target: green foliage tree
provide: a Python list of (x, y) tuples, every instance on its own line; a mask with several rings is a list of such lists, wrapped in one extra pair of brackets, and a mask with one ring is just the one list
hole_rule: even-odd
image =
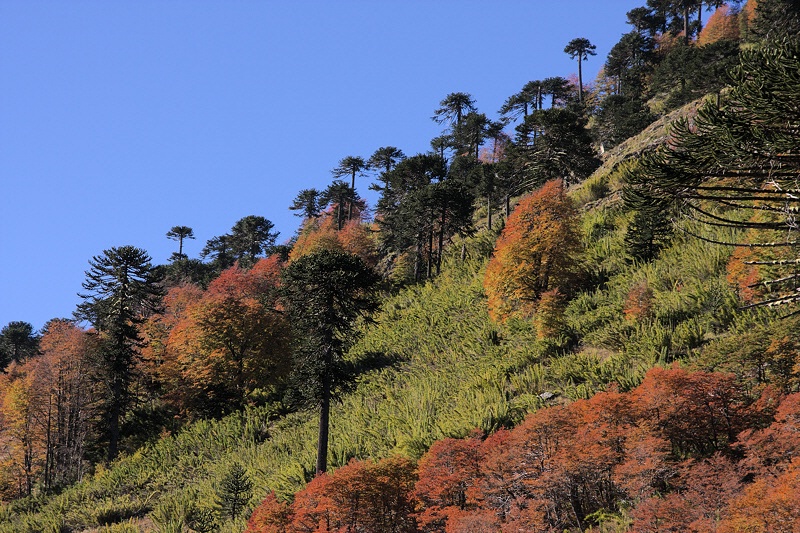
[(312, 219), (317, 217), (320, 215), (321, 207), (321, 192), (314, 188), (309, 189), (304, 189), (300, 191), (289, 208), (290, 210), (297, 211), (295, 215), (304, 219)]
[(447, 95), (440, 103), (440, 107), (435, 110), (432, 119), (439, 124), (460, 125), (464, 116), (468, 113), (476, 111), (475, 101), (469, 93), (455, 92)]
[(732, 81), (728, 73), (739, 64), (739, 46), (736, 41), (722, 40), (702, 47), (695, 46), (679, 45), (672, 48), (663, 58), (654, 69), (650, 81), (648, 96), (653, 97), (659, 96), (665, 99), (666, 108), (671, 109), (692, 101), (709, 93), (718, 92)]
[(739, 240), (723, 243), (754, 251), (755, 256), (743, 259), (752, 265), (790, 270), (782, 275), (768, 275), (766, 279), (756, 280), (766, 289), (754, 306), (771, 306), (796, 302), (799, 298), (794, 288), (800, 280), (796, 271), (798, 243), (795, 216), (799, 199), (795, 193), (800, 164), (796, 149), (799, 137), (800, 114), (796, 103), (800, 97), (800, 64), (796, 61), (800, 48), (797, 43), (785, 43), (780, 46), (768, 46), (743, 52), (741, 63), (732, 73), (735, 84), (720, 106), (710, 103), (701, 108), (691, 124), (685, 120), (673, 124), (670, 144), (643, 156), (639, 166), (628, 172), (625, 178), (631, 188), (628, 194), (652, 205), (663, 202), (686, 218), (709, 227), (748, 230), (739, 234)]
[(568, 54), (573, 60), (577, 58), (578, 62), (579, 94), (579, 103), (583, 104), (582, 64), (582, 61), (588, 60), (589, 55), (596, 56), (596, 46), (591, 43), (587, 38), (575, 38), (568, 43), (564, 49), (564, 52)]
[(252, 496), (253, 484), (243, 466), (239, 462), (235, 462), (223, 478), (217, 491), (217, 502), (222, 514), (233, 520), (237, 518), (246, 508)]
[(378, 280), (377, 275), (356, 256), (334, 251), (323, 250), (302, 257), (291, 263), (282, 273), (282, 294), (291, 320), (296, 332), (293, 352), (294, 368), (294, 383), (300, 399), (305, 403), (316, 405), (320, 409), (316, 472), (321, 473), (327, 471), (327, 463), (330, 405), (334, 395), (346, 382), (346, 374), (342, 359), (343, 352), (356, 338), (354, 326), (357, 319), (373, 311), (377, 304), (373, 292)]
[(183, 244), (185, 239), (195, 239), (194, 233), (192, 228), (187, 226), (174, 226), (168, 231), (166, 235), (170, 240), (177, 241), (179, 244), (179, 249), (177, 253), (172, 255), (172, 260), (186, 259), (186, 257), (183, 253)]
[(82, 285), (85, 293), (80, 294), (82, 301), (75, 312), (76, 319), (89, 321), (103, 337), (97, 371), (107, 390), (105, 407), (108, 437), (107, 457), (110, 462), (117, 456), (120, 436), (120, 422), (130, 403), (129, 388), (135, 372), (135, 365), (143, 340), (137, 328), (149, 313), (158, 310), (162, 293), (150, 257), (144, 250), (129, 245), (109, 249), (89, 260), (90, 268)]
[(369, 169), (376, 170), (382, 173), (388, 173), (400, 162), (406, 157), (402, 150), (393, 146), (386, 146), (377, 149), (371, 156), (367, 162), (367, 166)]
[(206, 258), (210, 257), (217, 272), (227, 269), (238, 261), (240, 266), (247, 268), (251, 267), (262, 257), (270, 252), (279, 234), (278, 232), (273, 232), (274, 224), (263, 216), (249, 215), (237, 221), (232, 228), (230, 233), (209, 239), (201, 253), (201, 257)]
[(0, 372), (12, 361), (20, 362), (38, 353), (39, 337), (35, 332), (33, 327), (30, 323), (22, 321), (11, 321), (0, 330)]
[(538, 110), (530, 114), (520, 127), (539, 132), (532, 147), (519, 146), (517, 154), (517, 164), (528, 181), (533, 185), (539, 185), (553, 179), (563, 179), (570, 183), (576, 183), (586, 178), (599, 164), (591, 144), (591, 138), (586, 127), (586, 119), (581, 115), (569, 109), (552, 108), (544, 110)]
[(249, 215), (236, 222), (231, 231), (231, 243), (235, 257), (243, 267), (251, 267), (257, 262), (258, 258), (266, 255), (274, 244), (279, 232), (273, 232), (274, 224), (262, 216)]
[(361, 174), (367, 168), (367, 164), (362, 157), (355, 156), (348, 156), (339, 161), (338, 166), (331, 171), (335, 179), (350, 175), (351, 179), (350, 189), (351, 193), (351, 197), (348, 203), (348, 210), (347, 221), (351, 220), (353, 215), (353, 208), (355, 201), (355, 181), (356, 175)]
[(775, 43), (785, 39), (796, 40), (800, 37), (800, 6), (795, 0), (758, 0), (755, 10), (755, 17), (751, 24), (750, 29), (754, 37), (759, 40)]
[(321, 193), (320, 200), (320, 205), (334, 207), (336, 211), (337, 230), (341, 230), (345, 222), (344, 218), (345, 208), (347, 204), (348, 213), (352, 213), (352, 204), (355, 198), (355, 191), (342, 180), (335, 180)]

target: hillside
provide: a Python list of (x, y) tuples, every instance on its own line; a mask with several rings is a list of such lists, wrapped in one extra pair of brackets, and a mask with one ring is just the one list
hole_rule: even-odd
[[(701, 40), (691, 42), (690, 14), (645, 7), (627, 14), (635, 27), (610, 54), (596, 87), (558, 77), (531, 81), (504, 103), (497, 123), (478, 112), (471, 94), (447, 94), (432, 119), (446, 128), (429, 152), (408, 156), (394, 146), (381, 147), (368, 159), (353, 155), (341, 159), (326, 190), (302, 189), (291, 207), (304, 220), (291, 242), (278, 246), (272, 221), (250, 214), (207, 243), (199, 260), (181, 253), (194, 229), (176, 225), (167, 236), (181, 244), (167, 264), (154, 266), (145, 250), (130, 245), (111, 248), (91, 258), (74, 320), (53, 319), (38, 334), (25, 322), (11, 322), (0, 334), (0, 532), (323, 532), (470, 533), (477, 531), (766, 531), (777, 522), (785, 532), (800, 528), (800, 440), (796, 428), (800, 389), (797, 209), (800, 45), (791, 39), (772, 40), (767, 23), (797, 9), (782, 0), (762, 0), (749, 38), (745, 13), (720, 9)], [(356, 178), (369, 170), (376, 179), (377, 204), (370, 207), (355, 189)], [(587, 39), (575, 38), (564, 51), (581, 57), (594, 50)], [(711, 74), (718, 69), (731, 75), (727, 88)]]
[[(567, 309), (567, 321), (576, 339), (537, 340), (533, 325), (518, 320), (500, 328), (489, 319), (482, 287), (483, 271), (495, 234), (484, 232), (468, 242), (467, 262), (451, 256), (439, 277), (388, 298), (348, 358), (363, 369), (354, 390), (344, 395), (332, 412), (331, 465), (341, 466), (351, 458), (383, 458), (397, 453), (418, 459), (435, 441), (447, 437), (461, 437), (478, 427), (487, 433), (519, 423), (527, 413), (546, 404), (588, 397), (615, 381), (625, 390), (639, 384), (648, 368), (684, 357), (723, 330), (734, 308), (723, 275), (730, 249), (709, 249), (697, 241), (678, 239), (655, 262), (644, 265), (627, 263), (622, 243), (628, 216), (618, 202), (609, 202), (587, 210), (583, 215), (588, 261), (599, 270), (592, 274), (609, 278), (600, 288), (579, 294)], [(255, 483), (253, 503), (272, 489), (285, 498), (301, 488), (313, 473), (317, 419), (308, 411), (281, 417), (267, 408), (249, 409), (218, 421), (204, 420), (141, 450), (50, 499), (29, 498), (3, 506), (0, 531), (36, 531), (81, 530), (116, 523), (109, 531), (136, 531), (154, 526), (163, 531), (176, 531), (187, 509), (213, 507), (216, 486), (234, 462), (241, 462)], [(626, 296), (643, 283), (652, 289), (651, 321), (625, 318)], [(573, 193), (579, 198), (594, 181), (609, 179), (603, 168)], [(226, 523), (225, 531), (240, 531), (243, 521)], [(646, 131), (639, 142), (649, 142), (653, 130)]]

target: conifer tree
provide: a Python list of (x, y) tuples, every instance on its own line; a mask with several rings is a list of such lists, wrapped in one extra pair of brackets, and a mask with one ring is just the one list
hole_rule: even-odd
[(239, 462), (235, 462), (222, 480), (217, 491), (217, 502), (222, 513), (235, 520), (244, 510), (249, 502), (252, 495), (253, 484), (246, 472), (244, 468)]
[(130, 385), (134, 375), (136, 361), (144, 342), (136, 326), (142, 323), (147, 315), (159, 308), (162, 292), (149, 256), (144, 250), (131, 246), (123, 246), (103, 251), (102, 255), (94, 256), (89, 262), (91, 268), (86, 272), (86, 279), (82, 285), (86, 292), (80, 295), (83, 300), (75, 312), (76, 319), (89, 321), (99, 332), (103, 341), (98, 370), (107, 389), (106, 406), (106, 416), (108, 435), (108, 461), (113, 460), (117, 455), (120, 436), (120, 422), (130, 404)]
[(291, 263), (282, 273), (284, 301), (296, 333), (296, 343), (293, 349), (294, 373), (294, 389), (297, 395), (296, 401), (317, 406), (320, 411), (316, 473), (327, 471), (328, 440), (330, 405), (335, 393), (348, 381), (342, 358), (344, 352), (356, 337), (354, 327), (356, 319), (373, 311), (376, 307), (373, 291), (378, 280), (377, 275), (356, 256), (336, 251), (322, 250), (301, 257)]
[(758, 306), (787, 304), (800, 300), (795, 288), (800, 282), (794, 267), (799, 261), (800, 240), (797, 236), (796, 212), (800, 206), (796, 180), (800, 172), (800, 155), (797, 150), (800, 139), (800, 76), (800, 45), (788, 42), (778, 46), (770, 46), (744, 51), (740, 65), (731, 73), (736, 83), (720, 106), (710, 103), (700, 109), (692, 124), (685, 120), (673, 124), (671, 143), (642, 157), (640, 167), (628, 172), (625, 179), (631, 188), (627, 195), (650, 205), (666, 204), (684, 217), (710, 227), (748, 230), (739, 234), (747, 240), (711, 241), (758, 250), (759, 257), (749, 259), (753, 264), (774, 267), (788, 266), (789, 271), (759, 281), (768, 289), (763, 299), (752, 304)]

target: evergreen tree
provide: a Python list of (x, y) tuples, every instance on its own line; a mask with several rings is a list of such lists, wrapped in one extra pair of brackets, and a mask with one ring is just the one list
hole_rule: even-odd
[(373, 293), (378, 276), (355, 255), (326, 250), (303, 256), (289, 264), (282, 274), (284, 301), (296, 334), (296, 344), (293, 351), (294, 369), (293, 381), (298, 401), (317, 406), (320, 411), (316, 473), (327, 471), (327, 459), (330, 406), (333, 396), (348, 382), (342, 355), (356, 337), (354, 326), (357, 319), (373, 311), (377, 304)]
[(381, 173), (388, 173), (400, 162), (406, 157), (401, 149), (391, 146), (385, 146), (377, 149), (372, 155), (367, 162), (367, 167), (370, 169), (379, 171)]
[[(755, 251), (756, 256), (748, 260), (750, 265), (779, 269), (785, 264), (792, 271), (781, 274), (774, 272), (761, 281), (766, 293), (754, 306), (789, 304), (800, 300), (794, 287), (800, 283), (800, 277), (794, 270), (800, 245), (797, 235), (796, 213), (800, 203), (796, 191), (800, 165), (797, 147), (800, 142), (800, 81), (800, 48), (797, 43), (788, 42), (778, 46), (768, 46), (743, 52), (740, 66), (733, 70), (734, 87), (719, 106), (709, 103), (699, 110), (691, 125), (685, 120), (673, 123), (670, 145), (643, 156), (639, 166), (626, 174), (625, 179), (630, 187), (628, 195), (654, 206), (662, 202), (684, 217), (709, 227), (748, 230), (739, 236), (745, 240), (721, 243)], [(712, 242), (719, 241), (696, 235)]]
[(439, 124), (460, 125), (464, 116), (468, 113), (476, 111), (475, 101), (469, 93), (458, 92), (447, 95), (440, 103), (440, 107), (435, 110), (432, 119)]
[(235, 462), (222, 480), (217, 491), (217, 502), (221, 512), (232, 520), (237, 518), (246, 508), (252, 496), (253, 485), (243, 466), (239, 463)]
[(791, 40), (800, 40), (800, 2), (793, 0), (758, 0), (755, 10), (755, 17), (749, 26), (754, 36), (757, 40), (775, 43), (786, 39)]
[(321, 207), (321, 193), (317, 189), (313, 188), (311, 189), (303, 189), (298, 193), (289, 209), (298, 212), (294, 214), (304, 219), (311, 219), (316, 218), (320, 215)]
[(120, 422), (130, 404), (129, 387), (134, 376), (136, 359), (144, 342), (137, 328), (149, 313), (158, 310), (162, 294), (150, 257), (144, 250), (131, 246), (123, 246), (103, 251), (103, 255), (95, 256), (89, 261), (90, 266), (82, 286), (85, 292), (79, 295), (83, 300), (75, 312), (76, 319), (89, 321), (101, 333), (102, 343), (98, 372), (107, 390), (105, 406), (108, 437), (107, 457), (110, 462), (117, 456), (120, 436)]
[(247, 268), (253, 266), (259, 258), (269, 253), (279, 234), (278, 232), (273, 232), (274, 224), (262, 216), (249, 215), (236, 222), (231, 231), (230, 240), (235, 259), (239, 261), (240, 266)]
[(587, 38), (575, 38), (568, 43), (564, 49), (564, 52), (568, 54), (573, 60), (577, 58), (578, 62), (579, 94), (579, 103), (583, 104), (582, 64), (582, 61), (587, 60), (589, 55), (596, 56), (596, 46), (592, 44)]
[(339, 161), (338, 166), (331, 171), (335, 179), (345, 176), (351, 176), (351, 182), (350, 186), (351, 196), (348, 203), (347, 221), (351, 220), (353, 215), (353, 206), (356, 199), (355, 194), (355, 181), (356, 175), (360, 174), (367, 168), (367, 164), (361, 157), (355, 156), (348, 156)]
[(21, 362), (37, 353), (39, 344), (39, 336), (35, 334), (33, 326), (29, 323), (22, 321), (13, 321), (4, 326), (0, 332), (0, 372), (12, 361)]
[(174, 226), (168, 231), (166, 235), (170, 240), (177, 241), (179, 244), (179, 249), (176, 255), (174, 252), (171, 260), (173, 261), (181, 259), (186, 259), (186, 257), (183, 253), (183, 244), (185, 239), (195, 239), (194, 233), (192, 228), (187, 226)]

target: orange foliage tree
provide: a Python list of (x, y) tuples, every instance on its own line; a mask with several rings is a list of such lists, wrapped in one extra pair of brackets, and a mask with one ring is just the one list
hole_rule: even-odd
[(179, 409), (221, 414), (229, 409), (243, 406), (247, 401), (248, 395), (257, 389), (272, 386), (285, 375), (288, 362), (285, 356), (289, 336), (287, 319), (279, 310), (277, 292), (281, 262), (275, 256), (258, 261), (249, 271), (236, 266), (226, 270), (212, 282), (199, 299), (187, 306), (168, 335), (165, 356), (167, 364), (161, 375), (182, 387), (176, 399)]
[(0, 497), (18, 497), (30, 494), (36, 484), (46, 489), (64, 485), (80, 479), (85, 469), (84, 453), (94, 420), (96, 391), (89, 377), (89, 356), (97, 347), (97, 339), (68, 321), (54, 320), (46, 324), (40, 346), (41, 354), (20, 364), (12, 364), (5, 374), (0, 375)]
[(577, 276), (576, 259), (581, 247), (579, 236), (577, 212), (565, 194), (562, 181), (550, 181), (537, 191), (524, 198), (514, 210), (496, 244), (493, 257), (488, 265), (484, 281), (491, 316), (496, 320), (504, 320), (512, 316), (529, 317), (534, 314), (543, 294), (556, 289), (562, 295), (569, 295), (573, 290)]
[(369, 225), (363, 223), (357, 219), (350, 220), (339, 231), (333, 217), (327, 213), (320, 217), (306, 220), (292, 248), (289, 258), (291, 262), (303, 256), (324, 250), (350, 253), (356, 255), (367, 265), (372, 268), (376, 267), (378, 260), (378, 254), (375, 234)]
[(698, 36), (698, 45), (703, 46), (714, 43), (721, 40), (738, 40), (740, 33), (740, 25), (738, 13), (732, 11), (728, 5), (722, 5), (716, 9), (709, 19), (705, 26)]

